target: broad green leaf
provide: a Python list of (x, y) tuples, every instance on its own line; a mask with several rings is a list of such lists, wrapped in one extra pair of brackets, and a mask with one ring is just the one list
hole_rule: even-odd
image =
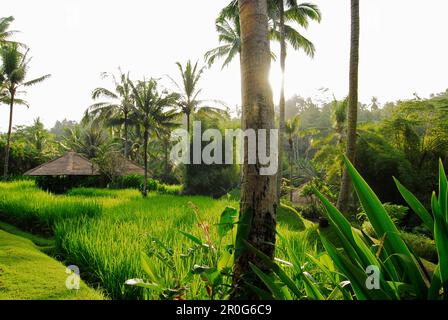
[(442, 284), (446, 284), (448, 280), (448, 230), (441, 207), (439, 206), (440, 198), (438, 203), (436, 195), (433, 192), (432, 201), (432, 208), (435, 216), (434, 237), (435, 241), (439, 259), (439, 264), (440, 280)]
[(236, 209), (232, 207), (226, 207), (224, 211), (221, 214), (220, 220), (218, 226), (218, 233), (220, 238), (224, 237), (228, 232), (232, 230), (236, 221), (238, 213)]
[(324, 205), (326, 209), (327, 216), (343, 245), (343, 248), (346, 250), (347, 254), (353, 263), (358, 265), (363, 268), (365, 268), (370, 265), (378, 265), (378, 262), (375, 256), (363, 240), (354, 232), (352, 227), (343, 214), (326, 199), (318, 190), (314, 190), (315, 193)]
[(378, 236), (381, 237), (387, 234), (386, 240), (384, 245), (389, 254), (401, 254), (407, 257), (412, 263), (404, 266), (402, 262), (397, 261), (401, 266), (403, 270), (409, 268), (408, 273), (407, 273), (420, 299), (427, 296), (427, 287), (424, 281), (422, 273), (418, 265), (405, 243), (401, 238), (397, 229), (381, 202), (373, 191), (346, 157), (343, 158), (348, 172), (351, 177), (353, 184), (359, 199), (368, 217)]
[(428, 294), (428, 299), (431, 300), (437, 300), (439, 299), (440, 291), (442, 287), (442, 284), (440, 274), (440, 270), (439, 265), (438, 265), (435, 270), (433, 275), (431, 283)]
[(152, 264), (147, 255), (143, 252), (141, 252), (140, 255), (141, 265), (143, 270), (144, 270), (148, 277), (150, 281), (156, 284), (160, 281), (159, 277), (158, 277), (156, 272), (151, 268)]
[(432, 231), (434, 230), (434, 222), (433, 218), (420, 201), (406, 188), (395, 178), (394, 179), (397, 187), (404, 199), (410, 207), (420, 218), (427, 227)]
[(258, 268), (258, 267), (251, 263), (249, 263), (250, 267), (255, 274), (261, 279), (266, 286), (271, 292), (273, 294), (274, 298), (281, 300), (286, 300), (284, 293), (279, 284), (275, 283), (275, 282), (270, 276), (266, 274)]
[(255, 292), (261, 300), (275, 300), (271, 293), (268, 292), (251, 284), (246, 282), (245, 285)]
[(326, 238), (324, 235), (320, 234), (322, 243), (327, 252), (330, 256), (340, 271), (350, 280), (351, 286), (356, 295), (358, 300), (368, 300), (371, 298), (369, 293), (364, 285), (366, 277), (365, 273), (358, 267), (348, 262)]
[(325, 298), (321, 292), (316, 284), (314, 279), (307, 273), (303, 272), (300, 273), (302, 279), (304, 282), (305, 289), (308, 297), (314, 299), (312, 300), (317, 300), (321, 301), (326, 299)]
[(238, 222), (238, 227), (235, 242), (235, 252), (234, 257), (235, 261), (237, 260), (242, 253), (246, 248), (245, 242), (248, 240), (249, 234), (251, 227), (252, 218), (253, 214), (253, 210), (249, 207), (244, 213), (240, 213), (240, 218)]
[(446, 223), (448, 223), (448, 204), (447, 206), (448, 198), (447, 200), (448, 194), (448, 184), (446, 174), (441, 160), (439, 160), (439, 203), (440, 209)]
[(223, 250), (223, 252), (218, 262), (218, 268), (219, 272), (222, 272), (223, 270), (232, 268), (234, 260), (233, 254), (226, 250)]
[(185, 232), (181, 230), (178, 230), (180, 233), (189, 239), (193, 242), (201, 246), (203, 245), (203, 243), (200, 239), (193, 235)]
[[(248, 249), (252, 252), (256, 254), (259, 258), (263, 260), (264, 263), (275, 272), (280, 279), (297, 297), (298, 297), (302, 296), (300, 291), (292, 279), (290, 279), (282, 269), (267, 256), (262, 252), (256, 248), (246, 241), (245, 240), (245, 244)], [(300, 266), (298, 266), (300, 270)]]

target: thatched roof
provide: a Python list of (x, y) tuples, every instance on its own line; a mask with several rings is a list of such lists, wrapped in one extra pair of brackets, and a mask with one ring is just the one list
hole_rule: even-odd
[(24, 175), (31, 176), (90, 176), (101, 175), (98, 169), (91, 161), (75, 152), (71, 151), (61, 157), (41, 165), (37, 167), (26, 172)]
[(123, 163), (120, 169), (119, 175), (123, 176), (128, 175), (133, 175), (131, 174), (140, 175), (144, 175), (145, 171), (144, 168), (127, 159), (123, 158), (122, 157)]
[[(97, 166), (88, 159), (76, 152), (70, 151), (63, 156), (39, 166), (26, 172), (24, 175), (29, 176), (95, 176), (100, 175), (100, 171)], [(140, 175), (144, 175), (144, 168), (143, 168), (129, 160), (125, 159), (124, 157), (120, 157), (119, 162), (121, 163), (116, 163), (118, 172), (116, 174), (122, 176), (134, 174)]]

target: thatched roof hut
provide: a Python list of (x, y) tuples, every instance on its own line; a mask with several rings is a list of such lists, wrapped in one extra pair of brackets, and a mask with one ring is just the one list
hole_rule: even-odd
[(123, 163), (120, 169), (118, 170), (120, 171), (119, 174), (120, 176), (133, 175), (144, 175), (145, 171), (144, 168), (127, 159), (123, 157), (122, 156)]
[[(41, 165), (26, 172), (24, 175), (29, 176), (96, 176), (100, 175), (99, 167), (85, 157), (73, 151), (69, 151), (65, 155), (61, 157)], [(124, 157), (120, 157), (118, 163), (115, 163), (117, 172), (116, 173), (117, 175), (122, 176), (134, 174), (139, 175), (144, 175), (144, 168), (143, 168), (129, 160), (125, 159)]]
[(29, 176), (96, 176), (101, 174), (97, 167), (89, 160), (83, 156), (75, 152), (71, 151), (61, 157), (41, 165), (26, 172), (24, 175)]

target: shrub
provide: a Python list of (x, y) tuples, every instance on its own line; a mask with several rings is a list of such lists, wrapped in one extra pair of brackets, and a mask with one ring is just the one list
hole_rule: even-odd
[(421, 235), (414, 234), (406, 232), (401, 232), (401, 236), (408, 246), (412, 248), (415, 253), (422, 258), (423, 258), (434, 263), (438, 263), (438, 256), (434, 241), (425, 236)]
[[(415, 253), (420, 257), (432, 262), (437, 263), (438, 259), (437, 252), (434, 241), (427, 237), (423, 235), (415, 234), (403, 231), (399, 233), (408, 246), (412, 248)], [(373, 238), (377, 238), (375, 231), (371, 223), (367, 221), (365, 221), (362, 226), (363, 231), (368, 235)]]
[[(156, 191), (158, 190), (159, 182), (157, 180), (149, 178), (147, 182), (147, 190), (150, 191)], [(140, 186), (140, 190), (143, 190), (143, 184), (144, 186), (143, 182)]]
[(181, 194), (183, 187), (180, 185), (175, 185), (159, 184), (157, 187), (157, 192), (161, 193), (162, 194), (177, 195)]
[[(405, 218), (408, 214), (409, 208), (404, 206), (387, 203), (384, 203), (383, 206), (387, 213), (394, 223), (398, 226), (403, 226), (403, 225)], [(361, 206), (361, 211), (357, 214), (359, 220), (363, 221), (367, 217), (366, 213)]]
[(101, 177), (97, 176), (40, 176), (35, 179), (36, 184), (40, 189), (57, 194), (62, 194), (68, 191), (73, 188), (80, 187), (104, 187), (105, 185), (104, 181)]
[(301, 231), (305, 230), (306, 227), (301, 216), (300, 215), (295, 209), (284, 204), (282, 204), (278, 207), (277, 214), (278, 222), (284, 224), (288, 229), (296, 231)]
[[(128, 176), (118, 177), (114, 182), (109, 185), (110, 188), (117, 189), (137, 189), (141, 191), (143, 190), (144, 182), (144, 176), (138, 175), (126, 175)], [(147, 181), (147, 190), (150, 191), (157, 191), (159, 186), (159, 182), (155, 179), (149, 178)]]
[(143, 184), (144, 178), (143, 176), (133, 174), (135, 175), (130, 175), (118, 177), (114, 182), (110, 184), (111, 189), (112, 188), (119, 189), (140, 189), (140, 186)]
[(301, 215), (305, 218), (313, 221), (317, 221), (319, 218), (323, 216), (322, 210), (320, 206), (319, 205), (314, 203), (309, 203), (311, 204), (301, 205), (296, 207), (296, 210), (301, 213)]

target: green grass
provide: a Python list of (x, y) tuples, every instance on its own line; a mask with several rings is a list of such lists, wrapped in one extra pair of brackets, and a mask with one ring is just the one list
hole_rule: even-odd
[(67, 276), (64, 265), (41, 252), (30, 240), (19, 237), (0, 230), (0, 300), (18, 299), (49, 300), (70, 300), (74, 299), (83, 300), (95, 300), (104, 299), (103, 295), (97, 291), (87, 287), (83, 281), (79, 290), (68, 290), (65, 285)]
[(40, 247), (54, 247), (55, 243), (54, 239), (50, 238), (46, 238), (26, 232), (22, 230), (21, 230), (13, 225), (0, 221), (0, 230), (4, 230), (5, 232), (25, 238), (31, 241), (36, 245)]
[(56, 220), (76, 218), (83, 216), (87, 216), (92, 217), (100, 214), (101, 208), (98, 202), (84, 197), (78, 197), (58, 196), (36, 189), (33, 181), (20, 181), (9, 183), (0, 183), (0, 217), (5, 220), (29, 231), (42, 234), (51, 234)]
[[(95, 287), (99, 284), (112, 299), (122, 299), (161, 298), (159, 293), (144, 291), (140, 288), (125, 286), (125, 281), (132, 278), (140, 278), (145, 276), (141, 266), (140, 255), (142, 251), (148, 254), (153, 268), (157, 274), (169, 288), (185, 287), (185, 299), (209, 299), (206, 286), (199, 276), (193, 276), (191, 272), (195, 265), (210, 265), (209, 255), (180, 233), (182, 231), (190, 233), (205, 242), (208, 235), (219, 258), (226, 244), (233, 242), (230, 235), (220, 241), (217, 226), (221, 212), (228, 206), (239, 207), (237, 201), (224, 198), (219, 200), (200, 196), (181, 196), (151, 192), (147, 198), (143, 199), (138, 190), (74, 189), (67, 195), (52, 195), (39, 190), (29, 182), (13, 183), (0, 183), (0, 190), (6, 191), (0, 197), (0, 210), (9, 221), (34, 232), (50, 230), (54, 237), (57, 256), (63, 258), (65, 263), (79, 266), (84, 279)], [(279, 234), (288, 240), (279, 240), (278, 258), (285, 259), (286, 255), (282, 248), (283, 244), (298, 246), (306, 229), (312, 223), (303, 221), (299, 214), (292, 208), (281, 206), (279, 210)], [(173, 263), (167, 264), (162, 255), (163, 248), (158, 241), (171, 250), (170, 258)], [(208, 225), (208, 234), (200, 226), (199, 222)], [(196, 206), (197, 210), (192, 209), (192, 205)], [(38, 229), (44, 225), (44, 230)]]

